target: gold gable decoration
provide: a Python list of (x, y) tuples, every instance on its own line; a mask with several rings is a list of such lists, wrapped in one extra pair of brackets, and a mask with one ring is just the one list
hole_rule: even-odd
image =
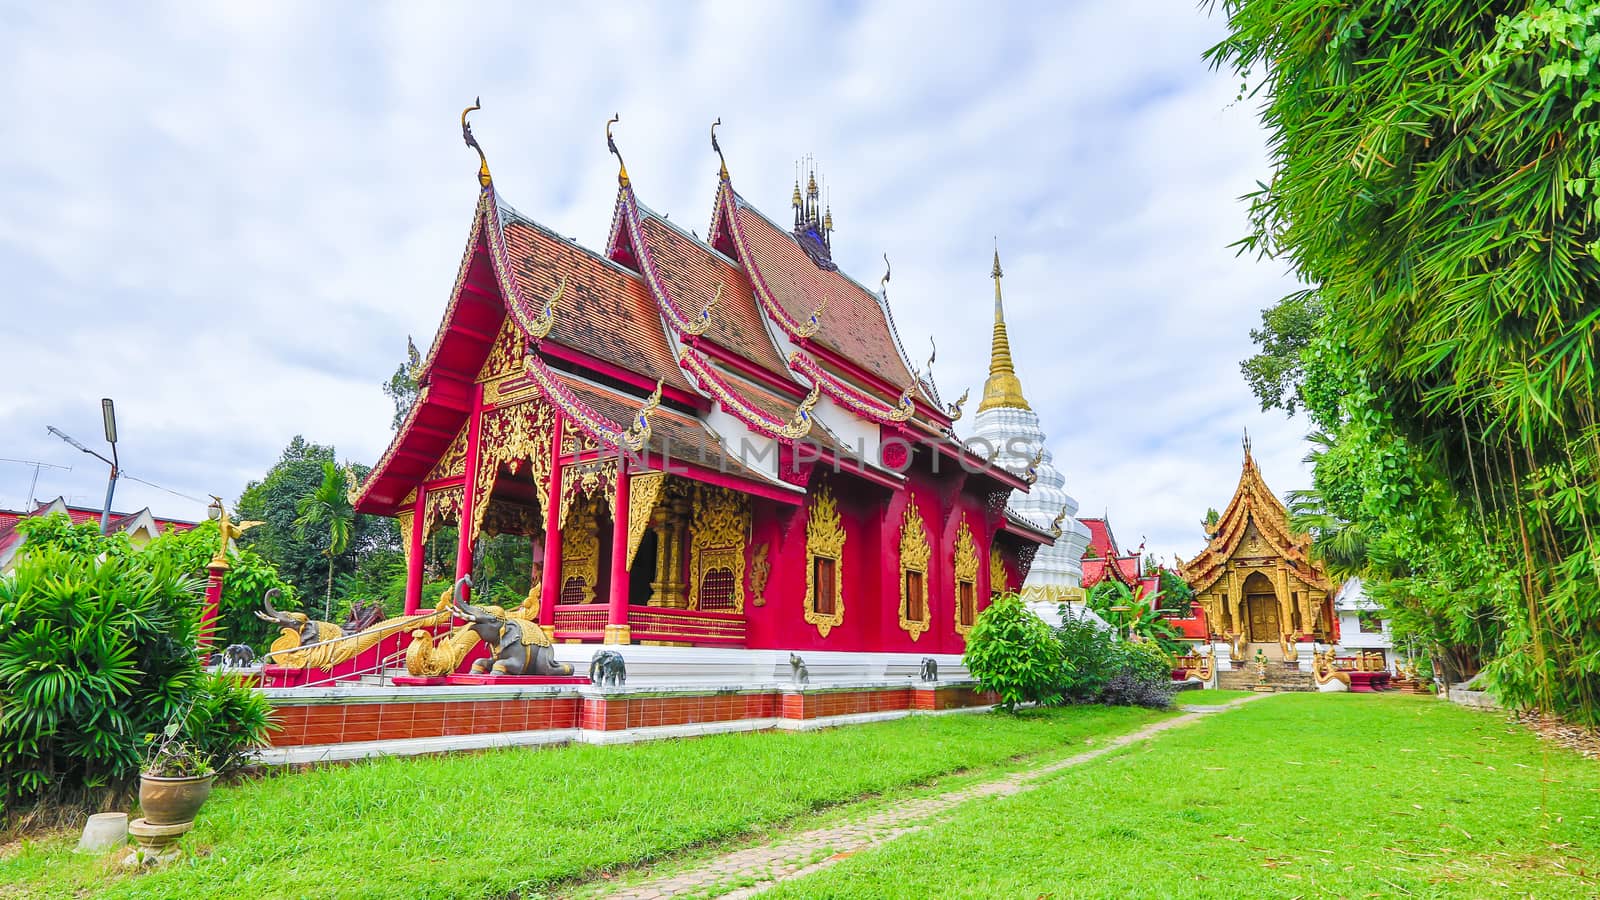
[[(899, 624), (915, 642), (931, 625), (932, 618), (928, 591), (929, 565), (932, 554), (925, 524), (918, 509), (915, 496), (910, 494), (903, 514), (899, 537), (900, 583)], [(919, 596), (910, 596), (908, 575), (914, 573), (920, 576)], [(911, 617), (913, 603), (920, 603), (920, 616)]]
[(691, 526), (689, 609), (701, 609), (703, 588), (707, 577), (724, 570), (733, 578), (732, 610), (718, 610), (743, 613), (746, 597), (745, 585), (746, 549), (750, 527), (750, 512), (747, 495), (718, 486), (702, 484), (697, 486)]
[(495, 381), (509, 375), (524, 375), (523, 359), (526, 352), (527, 340), (512, 317), (508, 315), (504, 319), (486, 360), (479, 373), (477, 381), (481, 383)]
[[(804, 620), (818, 628), (820, 636), (826, 638), (832, 628), (842, 624), (844, 614), (843, 561), (842, 557), (846, 536), (832, 491), (825, 485), (821, 485), (813, 496), (807, 520), (806, 586)], [(831, 614), (818, 612), (816, 601), (816, 562), (818, 558), (833, 560), (834, 566), (834, 607)]]
[(479, 445), (472, 538), (478, 537), (500, 466), (508, 463), (515, 467), (524, 461), (528, 462), (533, 483), (542, 510), (548, 503), (548, 483), (551, 465), (554, 419), (550, 406), (542, 400), (530, 399), (482, 413), (480, 422)]
[[(954, 607), (955, 631), (964, 637), (976, 622), (978, 601), (977, 584), (979, 561), (977, 548), (965, 515), (963, 515), (959, 524), (955, 542), (954, 563), (955, 588), (954, 597)], [(962, 612), (961, 589), (963, 584), (970, 584), (972, 603), (972, 623), (963, 622)]]
[(464, 475), (468, 440), (468, 425), (463, 426), (435, 464), (425, 480), (431, 482)]

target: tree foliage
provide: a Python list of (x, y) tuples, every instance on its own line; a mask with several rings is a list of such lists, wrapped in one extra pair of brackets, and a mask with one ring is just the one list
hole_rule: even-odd
[(1472, 669), (1480, 656), (1501, 699), (1600, 722), (1600, 551), (1593, 532), (1600, 523), (1600, 430), (1595, 413), (1600, 323), (1600, 3), (1544, 0), (1500, 5), (1364, 0), (1223, 0), (1230, 35), (1207, 55), (1245, 78), (1246, 90), (1261, 97), (1275, 171), (1250, 201), (1253, 229), (1242, 246), (1284, 260), (1310, 289), (1292, 295), (1255, 336), (1268, 360), (1250, 381), (1265, 405), (1305, 408), (1328, 439), (1317, 452), (1313, 494), (1299, 498), (1301, 515), (1318, 516), (1324, 556), (1341, 540), (1341, 564), (1365, 574), (1369, 591), (1395, 618), (1397, 635), (1422, 638), (1448, 668)]
[[(328, 549), (330, 532), (311, 528), (303, 539), (297, 535), (301, 500), (325, 486), (327, 465), (337, 465), (335, 449), (296, 436), (261, 480), (249, 482), (239, 499), (235, 513), (238, 518), (264, 522), (239, 538), (239, 545), (254, 550), (273, 564), (283, 578), (294, 586), (302, 597), (326, 595), (330, 558), (323, 553)], [(385, 550), (399, 552), (398, 534), (392, 519), (358, 514), (350, 523), (348, 543), (343, 553), (333, 553), (332, 566), (335, 577), (352, 574), (371, 556)], [(358, 464), (348, 466), (358, 480), (365, 477), (367, 468)]]

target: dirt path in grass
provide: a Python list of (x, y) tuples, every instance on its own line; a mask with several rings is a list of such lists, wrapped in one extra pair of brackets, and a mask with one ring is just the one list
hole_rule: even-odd
[(676, 897), (717, 896), (727, 898), (749, 898), (783, 881), (804, 877), (860, 852), (874, 848), (947, 819), (955, 807), (975, 799), (1012, 795), (1036, 788), (1039, 779), (1218, 712), (1222, 712), (1265, 695), (1255, 695), (1215, 706), (1190, 707), (1182, 714), (1114, 738), (1099, 747), (1062, 759), (942, 794), (905, 800), (888, 806), (865, 817), (795, 834), (769, 844), (732, 851), (671, 874), (605, 892), (604, 897), (637, 900)]

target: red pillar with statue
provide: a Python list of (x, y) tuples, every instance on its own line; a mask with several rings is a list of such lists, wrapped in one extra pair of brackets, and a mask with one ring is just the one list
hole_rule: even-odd
[(474, 387), (472, 409), (468, 425), (467, 451), (463, 489), (463, 502), (458, 524), (458, 551), (455, 577), (456, 581), (471, 575), (473, 564), (474, 524), (477, 520), (476, 511), (479, 504), (487, 502), (488, 497), (477, 497), (477, 489), (480, 461), (480, 430), (483, 399), (482, 384)]

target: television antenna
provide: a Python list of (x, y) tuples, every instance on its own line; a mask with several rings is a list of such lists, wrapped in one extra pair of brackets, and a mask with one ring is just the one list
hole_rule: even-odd
[(34, 506), (37, 483), (41, 469), (48, 469), (70, 471), (72, 467), (53, 464), (41, 461), (12, 458), (0, 458), (0, 462), (8, 462), (33, 467), (33, 473), (28, 494), (28, 499), (23, 512), (32, 512)]

